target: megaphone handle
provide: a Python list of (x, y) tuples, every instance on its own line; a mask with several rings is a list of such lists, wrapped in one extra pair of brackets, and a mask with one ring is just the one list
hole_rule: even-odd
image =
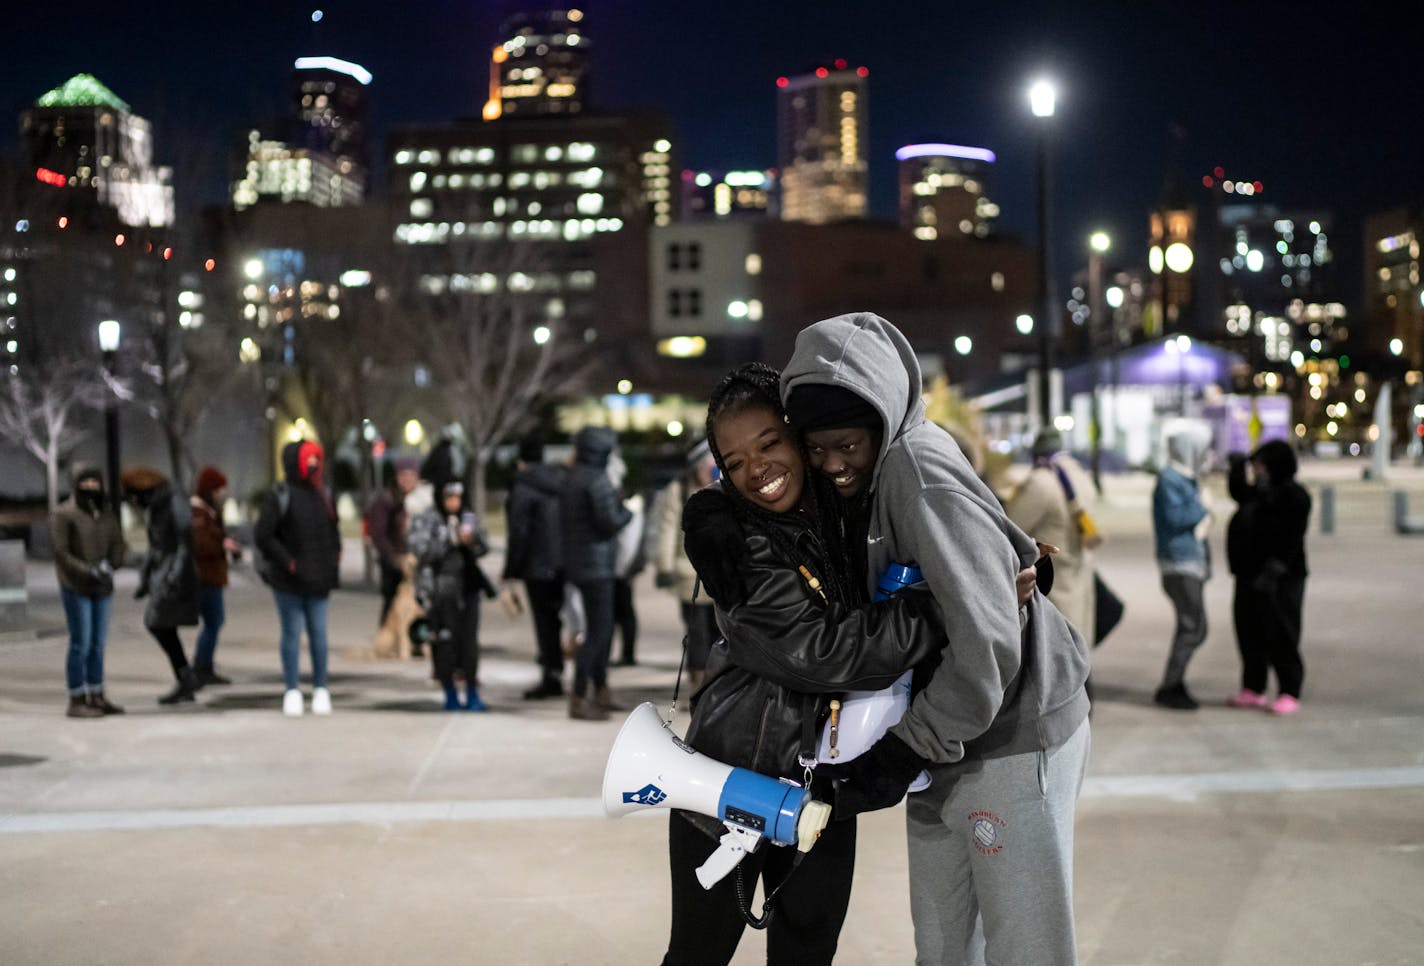
[(754, 832), (728, 822), (723, 823), (729, 830), (721, 836), (719, 846), (696, 871), (697, 879), (704, 889), (709, 889), (732, 871), (745, 856), (755, 851), (760, 844), (762, 836)]

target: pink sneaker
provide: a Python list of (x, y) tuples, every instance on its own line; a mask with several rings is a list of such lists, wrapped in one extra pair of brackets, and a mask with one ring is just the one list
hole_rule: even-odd
[(1227, 705), (1234, 708), (1263, 709), (1267, 707), (1268, 701), (1264, 694), (1244, 688), (1227, 699)]
[(1287, 715), (1299, 712), (1301, 706), (1297, 698), (1287, 694), (1281, 694), (1270, 707), (1270, 712), (1276, 715)]

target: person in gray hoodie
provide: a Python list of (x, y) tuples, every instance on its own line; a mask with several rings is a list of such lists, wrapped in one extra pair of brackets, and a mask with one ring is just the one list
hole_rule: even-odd
[(1036, 542), (1010, 521), (949, 434), (925, 418), (919, 365), (909, 341), (892, 324), (869, 312), (824, 320), (801, 331), (781, 381), (790, 419), (804, 435), (812, 464), (832, 478), (848, 507), (867, 588), (890, 563), (918, 566), (944, 614), (948, 643), (941, 661), (915, 696), (904, 718), (865, 754), (829, 772), (839, 780), (838, 810), (884, 808), (897, 803), (920, 770), (928, 767), (933, 783), (909, 799), (907, 813), (912, 910), (919, 963), (979, 961), (977, 921), (991, 962), (1072, 964), (1076, 959), (1072, 906), (1073, 820), (1089, 747), (1086, 642), (1038, 590), (1020, 607), (1015, 579), (1040, 556)]

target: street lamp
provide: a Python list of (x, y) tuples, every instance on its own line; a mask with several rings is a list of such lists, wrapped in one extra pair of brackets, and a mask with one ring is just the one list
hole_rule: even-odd
[[(116, 513), (119, 503), (120, 446), (117, 396), (111, 384), (106, 400), (104, 412), (106, 441), (106, 460), (107, 486), (114, 497), (113, 505)], [(97, 337), (102, 356), (104, 369), (110, 382), (115, 380), (115, 360), (121, 339), (121, 324), (113, 319), (100, 321), (97, 326)]]
[(1052, 427), (1051, 372), (1053, 365), (1053, 341), (1058, 335), (1057, 312), (1053, 294), (1050, 225), (1049, 174), (1048, 165), (1050, 124), (1055, 112), (1056, 88), (1049, 80), (1039, 79), (1030, 88), (1028, 94), (1032, 114), (1043, 121), (1038, 127), (1037, 150), (1037, 213), (1039, 244), (1040, 305), (1044, 314), (1037, 332), (1038, 366), (1039, 423), (1042, 428)]
[(1102, 429), (1099, 394), (1099, 371), (1102, 323), (1106, 313), (1103, 302), (1103, 280), (1104, 256), (1111, 247), (1111, 238), (1105, 231), (1095, 231), (1089, 238), (1090, 251), (1088, 280), (1089, 320), (1088, 336), (1089, 342), (1089, 378), (1090, 412), (1089, 431), (1091, 454), (1091, 470), (1095, 488), (1101, 495), (1101, 443)]

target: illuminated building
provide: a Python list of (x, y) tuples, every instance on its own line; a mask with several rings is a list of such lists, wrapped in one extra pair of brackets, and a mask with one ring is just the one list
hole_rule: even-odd
[(326, 154), (339, 161), (348, 161), (352, 168), (342, 173), (356, 177), (364, 184), (364, 173), (368, 163), (367, 147), (368, 99), (366, 90), (372, 79), (371, 74), (359, 65), (332, 57), (303, 57), (296, 60), (292, 75), (293, 116), (295, 130), (290, 140), (292, 146)]
[(689, 171), (682, 172), (682, 219), (694, 220), (757, 217), (775, 217), (778, 209), (777, 177), (774, 171)]
[(558, 118), (503, 117), (492, 123), (473, 121), (395, 130), (388, 139), (387, 180), (395, 241), (423, 291), (431, 295), (525, 293), (535, 316), (564, 320), (589, 342), (642, 326), (646, 297), (645, 234), (650, 227), (671, 222), (672, 146), (661, 119), (595, 115)]
[(899, 164), (899, 215), (901, 227), (923, 240), (933, 240), (942, 236), (965, 235), (981, 238), (988, 237), (1000, 209), (988, 196), (990, 178), (995, 157), (993, 152), (983, 148), (934, 143), (908, 145), (897, 150), (896, 157)]
[(566, 116), (584, 113), (588, 98), (588, 63), (591, 46), (588, 36), (582, 32), (584, 13), (578, 9), (518, 13), (503, 24), (500, 34), (504, 39), (493, 48), (490, 63), (490, 98), (483, 111), (484, 120), (494, 120), (501, 117)]
[(291, 146), (279, 141), (262, 140), (258, 131), (251, 131), (249, 137), (243, 176), (232, 188), (232, 205), (240, 210), (267, 199), (283, 203), (307, 203), (320, 208), (361, 204), (364, 191), (362, 174), (349, 159), (335, 157), (324, 152)]
[(155, 165), (152, 124), (132, 112), (131, 107), (90, 74), (77, 74), (62, 85), (44, 94), (21, 117), (20, 125), (25, 157), (38, 180), (61, 189), (90, 194), (100, 205), (113, 209), (123, 225), (164, 227), (174, 221), (174, 200), (170, 168)]
[(836, 60), (832, 66), (822, 66), (798, 76), (777, 78), (777, 108), (778, 165), (781, 175), (781, 216), (784, 220), (818, 223), (865, 218), (868, 208), (866, 147), (867, 125), (866, 79), (869, 73), (865, 67), (849, 68), (845, 60)]
[(1365, 292), (1371, 332), (1369, 347), (1377, 352), (1402, 359), (1413, 368), (1424, 366), (1424, 289), (1421, 285), (1421, 241), (1424, 237), (1424, 205), (1400, 207), (1368, 217), (1365, 224)]

